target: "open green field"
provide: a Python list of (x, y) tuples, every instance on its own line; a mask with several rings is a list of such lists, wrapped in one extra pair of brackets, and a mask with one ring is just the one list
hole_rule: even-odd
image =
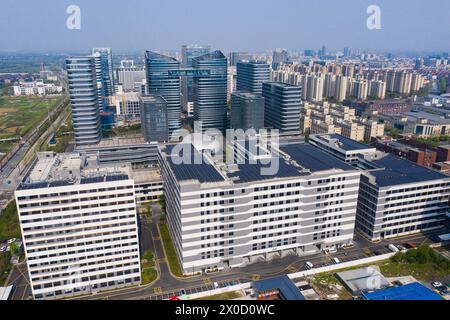
[(0, 96), (0, 138), (5, 138), (21, 136), (23, 135), (32, 128), (37, 126), (45, 117), (48, 111), (57, 105), (62, 100), (62, 96), (54, 97), (10, 97)]

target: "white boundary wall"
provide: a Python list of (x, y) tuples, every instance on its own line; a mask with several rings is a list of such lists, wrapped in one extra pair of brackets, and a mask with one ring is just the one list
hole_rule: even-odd
[[(388, 259), (396, 254), (392, 252), (386, 254), (359, 259), (354, 261), (350, 261), (329, 266), (321, 267), (289, 274), (287, 274), (290, 279), (294, 279), (299, 278), (310, 275), (337, 270), (350, 267), (366, 264), (377, 262)], [(237, 291), (243, 290), (251, 288), (251, 282), (215, 289), (210, 290), (188, 295), (184, 296), (186, 300), (190, 300), (219, 294), (228, 292)]]

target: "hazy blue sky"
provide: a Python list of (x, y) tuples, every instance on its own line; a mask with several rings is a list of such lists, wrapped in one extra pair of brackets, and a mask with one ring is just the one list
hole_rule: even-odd
[[(21, 0), (0, 0), (0, 51), (18, 50), (85, 51), (97, 46), (112, 47), (114, 51), (130, 51), (148, 49), (179, 49), (182, 44), (209, 44), (223, 50), (255, 50), (275, 48), (302, 49), (319, 47), (324, 44), (331, 49), (340, 49), (346, 45), (354, 48), (387, 51), (450, 51), (450, 0), (444, 0), (219, 0)], [(366, 10), (371, 3), (381, 6), (382, 30), (368, 30), (366, 26), (367, 15)], [(66, 25), (66, 9), (71, 3), (81, 7), (81, 30), (67, 30)]]

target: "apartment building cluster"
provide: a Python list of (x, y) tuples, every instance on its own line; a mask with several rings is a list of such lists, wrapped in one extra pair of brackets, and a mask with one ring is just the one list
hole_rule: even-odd
[(384, 124), (362, 117), (356, 116), (356, 112), (354, 108), (324, 101), (320, 103), (314, 103), (304, 102), (300, 117), (300, 129), (303, 134), (340, 134), (351, 139), (358, 141), (370, 141), (372, 137), (379, 137), (384, 135)]
[(39, 79), (34, 81), (23, 81), (21, 80), (17, 83), (12, 86), (13, 90), (13, 96), (36, 96), (57, 95), (63, 93), (63, 87), (59, 85), (52, 83), (45, 83), (43, 79)]
[(424, 86), (425, 78), (421, 75), (412, 71), (406, 70), (386, 70), (370, 71), (361, 67), (363, 65), (330, 63), (326, 65), (317, 64), (307, 65), (303, 64), (291, 65), (282, 65), (276, 70), (271, 70), (271, 80), (283, 82), (301, 86), (303, 88), (302, 99), (313, 102), (319, 102), (325, 99), (341, 102), (347, 99), (354, 99), (362, 101), (369, 100), (385, 99), (387, 93), (396, 93), (403, 96), (408, 96), (412, 93), (417, 92)]
[[(276, 147), (261, 152), (262, 146), (258, 145), (256, 154), (242, 149), (239, 158), (247, 160), (232, 164), (219, 164), (211, 158), (211, 151), (188, 145), (181, 148), (193, 158), (203, 159), (199, 164), (180, 163), (180, 155), (170, 146), (161, 147), (160, 157), (167, 207), (167, 218), (178, 256), (184, 273), (189, 274), (204, 271), (242, 266), (261, 258), (266, 259), (293, 254), (304, 255), (333, 247), (346, 246), (352, 242), (354, 228), (358, 228), (369, 240), (376, 240), (423, 231), (435, 230), (443, 227), (449, 206), (450, 177), (417, 165), (411, 162), (377, 150), (340, 135), (311, 135), (309, 144), (297, 143)], [(265, 160), (278, 157), (279, 168), (275, 173), (261, 174), (263, 168), (268, 165), (258, 161), (265, 154)]]

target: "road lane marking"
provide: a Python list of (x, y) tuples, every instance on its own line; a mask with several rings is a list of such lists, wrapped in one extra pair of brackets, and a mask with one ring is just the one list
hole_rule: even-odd
[(259, 280), (260, 279), (260, 275), (258, 274), (253, 274), (252, 276), (252, 280), (255, 281)]

